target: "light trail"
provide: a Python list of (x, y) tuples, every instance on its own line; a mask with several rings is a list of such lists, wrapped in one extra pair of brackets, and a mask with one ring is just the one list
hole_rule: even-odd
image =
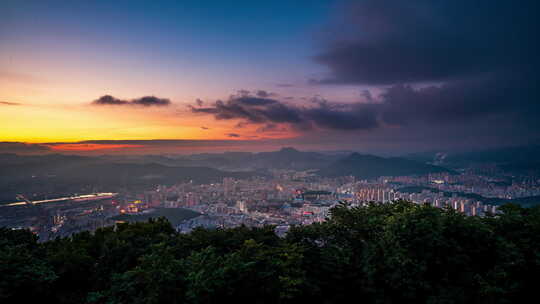
[[(31, 201), (32, 205), (65, 201), (73, 200), (78, 201), (85, 201), (103, 199), (107, 198), (111, 198), (119, 194), (117, 193), (96, 193), (94, 194), (90, 194), (75, 196), (43, 200)], [(20, 202), (16, 202), (5, 204), (0, 205), (0, 207), (8, 207), (15, 206), (28, 205), (28, 203), (23, 201), (18, 201)]]

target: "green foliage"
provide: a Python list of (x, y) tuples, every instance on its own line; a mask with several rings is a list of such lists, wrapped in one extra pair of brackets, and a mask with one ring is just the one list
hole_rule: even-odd
[(22, 303), (37, 299), (42, 302), (69, 303), (214, 303), (220, 302), (281, 303), (311, 302), (316, 303), (335, 303), (355, 299), (369, 303), (519, 303), (535, 296), (534, 285), (540, 273), (540, 207), (525, 209), (515, 205), (501, 206), (502, 214), (485, 217), (469, 217), (450, 209), (441, 209), (401, 201), (390, 204), (375, 204), (354, 208), (343, 205), (333, 208), (327, 222), (291, 228), (285, 238), (278, 238), (273, 231), (274, 227), (221, 229), (211, 230), (199, 228), (188, 234), (178, 234), (164, 218), (146, 222), (123, 224), (42, 243), (29, 231), (0, 228), (0, 303)]
[(89, 302), (98, 303), (102, 302), (111, 303), (182, 303), (184, 295), (184, 273), (181, 261), (174, 258), (170, 251), (164, 244), (158, 244), (151, 249), (151, 253), (142, 256), (139, 260), (139, 265), (123, 273), (113, 274), (111, 288), (98, 292), (94, 292), (89, 295)]
[(57, 277), (50, 264), (46, 262), (42, 249), (37, 245), (37, 237), (27, 230), (11, 230), (0, 227), (0, 303), (26, 303), (34, 299), (48, 297), (49, 295), (49, 289)]

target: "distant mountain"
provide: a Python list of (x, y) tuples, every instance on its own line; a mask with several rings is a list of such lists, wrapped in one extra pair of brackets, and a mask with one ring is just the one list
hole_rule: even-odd
[(488, 149), (480, 151), (450, 154), (446, 160), (448, 163), (457, 164), (480, 163), (495, 163), (502, 164), (525, 163), (533, 162), (536, 163), (540, 162), (540, 146), (536, 145), (529, 146), (525, 146), (511, 147)]
[(412, 153), (404, 155), (401, 157), (403, 158), (423, 163), (433, 164), (434, 165), (438, 165), (443, 164), (448, 156), (448, 152), (438, 152), (433, 151), (429, 152), (424, 152)]
[[(405, 158), (416, 160), (424, 160), (431, 159), (428, 161), (438, 163), (444, 166), (457, 167), (467, 167), (476, 165), (493, 164), (501, 166), (509, 166), (504, 169), (512, 169), (515, 165), (517, 169), (521, 169), (530, 165), (535, 165), (537, 168), (540, 163), (540, 145), (532, 145), (530, 146), (507, 147), (487, 149), (467, 152), (429, 153), (418, 153), (405, 156)], [(440, 157), (442, 154), (444, 157)]]
[(409, 154), (402, 157), (404, 158), (449, 168), (474, 168), (480, 170), (492, 170), (496, 168), (505, 172), (516, 174), (523, 174), (528, 175), (533, 174), (540, 174), (540, 145), (531, 145), (527, 146), (522, 146), (495, 148), (465, 152), (426, 152)]
[(204, 183), (220, 181), (225, 177), (247, 178), (253, 175), (251, 173), (243, 172), (228, 172), (206, 167), (173, 167), (156, 164), (94, 164), (90, 165), (83, 165), (76, 167), (64, 167), (51, 171), (54, 174), (68, 178), (86, 180), (90, 181), (97, 180), (103, 183), (109, 182), (113, 183), (119, 181), (130, 183), (135, 183), (146, 180), (153, 181), (154, 184), (161, 183), (165, 184), (192, 180), (199, 183)]
[(396, 176), (417, 175), (441, 172), (452, 172), (451, 170), (438, 166), (431, 165), (401, 158), (384, 158), (371, 155), (364, 155), (356, 153), (352, 154), (333, 163), (325, 168), (320, 170), (318, 174), (322, 176), (333, 177), (351, 175), (363, 179), (368, 179), (377, 178), (381, 176)]
[(259, 174), (252, 172), (231, 172), (205, 167), (177, 167), (151, 163), (117, 163), (94, 157), (85, 157), (61, 155), (26, 156), (8, 155), (0, 155), (0, 201), (12, 201), (17, 193), (31, 194), (36, 193), (53, 197), (62, 194), (101, 191), (116, 191), (120, 188), (127, 189), (143, 189), (152, 188), (159, 184), (172, 184), (180, 182), (208, 183), (221, 181), (224, 177), (247, 178)]
[(213, 154), (209, 153), (192, 155), (176, 159), (176, 161), (181, 161), (188, 162), (192, 165), (204, 166), (227, 170), (246, 170), (269, 169), (290, 169), (295, 170), (318, 169), (325, 167), (339, 158), (339, 155), (318, 153), (316, 152), (305, 152), (299, 151), (293, 148), (287, 147), (277, 151), (253, 153), (245, 152), (235, 152), (217, 153)]
[(495, 148), (476, 151), (452, 153), (440, 152), (419, 153), (406, 155), (404, 158), (442, 166), (449, 168), (475, 168), (481, 170), (492, 170), (496, 168), (505, 172), (516, 174), (540, 174), (540, 146), (536, 145), (524, 146)]
[(258, 167), (262, 167), (280, 169), (291, 169), (298, 170), (323, 168), (339, 158), (333, 155), (329, 155), (313, 152), (302, 152), (292, 148), (282, 148), (281, 150), (273, 152), (262, 152), (254, 154), (252, 158), (253, 164)]
[(76, 162), (82, 162), (87, 161), (89, 162), (97, 160), (95, 158), (75, 155), (54, 154), (32, 155), (21, 155), (9, 153), (0, 153), (0, 167), (12, 165), (37, 165), (54, 164)]
[(263, 169), (291, 169), (295, 170), (318, 169), (323, 168), (341, 157), (339, 154), (334, 154), (299, 151), (293, 148), (284, 148), (278, 151), (254, 153), (248, 152), (203, 153), (199, 154), (170, 156), (154, 155), (130, 156), (101, 156), (100, 159), (108, 162), (121, 163), (154, 163), (167, 166), (188, 167), (208, 167), (228, 171), (249, 171)]
[(51, 174), (60, 170), (67, 170), (77, 168), (82, 172), (94, 172), (95, 168), (106, 168), (112, 165), (125, 165), (137, 171), (141, 168), (151, 168), (147, 165), (170, 167), (182, 167), (186, 171), (192, 171), (197, 177), (197, 169), (187, 169), (191, 168), (203, 168), (201, 172), (205, 172), (205, 168), (211, 168), (223, 171), (252, 171), (260, 169), (285, 169), (300, 170), (324, 168), (341, 157), (341, 155), (299, 151), (293, 148), (284, 148), (278, 151), (257, 153), (243, 152), (209, 153), (189, 155), (168, 156), (158, 155), (108, 155), (92, 157), (57, 154), (51, 154), (35, 156), (25, 156), (13, 154), (0, 154), (0, 166), (4, 175), (9, 175), (11, 179), (16, 176)]
[(135, 180), (153, 178), (160, 181), (168, 179), (181, 180), (193, 180), (199, 182), (204, 182), (218, 180), (228, 176), (235, 177), (248, 177), (253, 174), (246, 172), (228, 172), (206, 167), (185, 167), (169, 166), (153, 163), (128, 163), (108, 161), (100, 158), (65, 155), (54, 155), (32, 156), (0, 155), (0, 166), (2, 170), (1, 180), (5, 179), (14, 180), (30, 178), (37, 178), (47, 176), (52, 177), (92, 181), (112, 181), (122, 179)]

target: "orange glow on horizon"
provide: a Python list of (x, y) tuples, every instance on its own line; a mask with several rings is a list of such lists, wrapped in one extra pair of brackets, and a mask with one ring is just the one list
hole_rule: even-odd
[(139, 145), (117, 144), (57, 144), (55, 145), (45, 145), (55, 151), (62, 151), (79, 152), (86, 151), (107, 150), (112, 150), (130, 148), (141, 148), (145, 146)]
[[(276, 131), (260, 131), (261, 124), (249, 124), (237, 128), (238, 120), (217, 120), (213, 117), (191, 113), (183, 103), (174, 103), (170, 106), (161, 108), (91, 106), (88, 102), (69, 104), (58, 103), (44, 104), (17, 99), (18, 105), (0, 105), (0, 142), (17, 142), (42, 145), (57, 153), (92, 154), (104, 153), (108, 154), (183, 153), (195, 151), (242, 150), (242, 144), (237, 145), (236, 142), (249, 141), (252, 149), (268, 150), (266, 140), (284, 139), (298, 137), (299, 133), (284, 126)], [(84, 141), (107, 140), (177, 140), (228, 141), (228, 143), (205, 144), (200, 147), (198, 143), (188, 146), (183, 144), (175, 145), (163, 145), (132, 142), (122, 143), (93, 143)], [(5, 100), (0, 93), (0, 100)]]

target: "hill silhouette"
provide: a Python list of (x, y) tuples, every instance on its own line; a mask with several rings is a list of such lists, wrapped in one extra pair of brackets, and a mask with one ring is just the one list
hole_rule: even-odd
[(329, 177), (347, 176), (349, 175), (364, 179), (368, 179), (377, 178), (381, 176), (395, 176), (418, 175), (443, 172), (452, 172), (451, 170), (438, 166), (430, 165), (402, 158), (386, 158), (370, 155), (365, 155), (357, 153), (353, 153), (348, 156), (338, 160), (325, 168), (318, 171), (318, 175)]

